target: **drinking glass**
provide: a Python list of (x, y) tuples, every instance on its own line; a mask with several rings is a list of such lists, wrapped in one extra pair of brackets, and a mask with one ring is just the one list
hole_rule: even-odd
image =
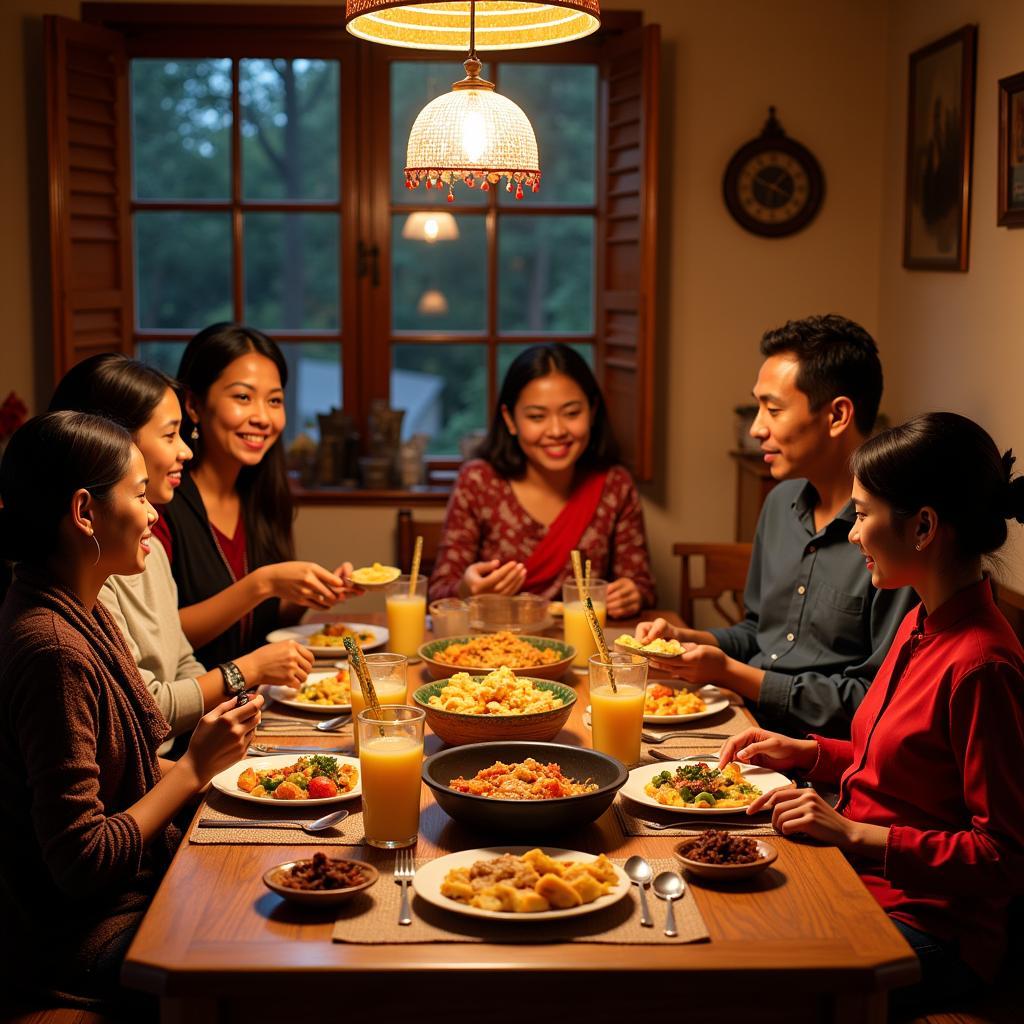
[[(576, 652), (572, 667), (586, 668), (590, 656), (596, 654), (597, 650), (587, 617), (583, 598), (575, 582), (565, 581), (562, 588), (564, 609), (563, 616), (565, 642), (575, 648)], [(607, 613), (606, 604), (608, 583), (600, 579), (592, 579), (588, 591), (599, 623), (604, 629)]]
[(425, 711), (408, 705), (385, 705), (381, 707), (382, 718), (377, 718), (372, 708), (364, 709), (357, 718), (365, 841), (371, 846), (388, 849), (415, 845), (418, 834)]
[[(597, 655), (592, 656), (589, 661), (592, 737), (594, 749), (616, 758), (627, 766), (640, 762), (641, 734), (643, 722), (645, 689), (648, 665), (647, 659), (640, 655), (611, 653), (611, 667)], [(609, 680), (609, 667), (613, 670), (616, 687), (614, 692)]]
[(465, 635), (469, 633), (469, 605), (463, 600), (456, 598), (446, 598), (431, 602), (429, 607), (432, 623), (432, 630), (434, 638)]
[[(392, 653), (373, 653), (364, 656), (380, 705), (405, 705), (407, 698), (407, 672), (408, 658), (404, 655)], [(349, 671), (353, 720), (368, 706), (357, 674), (353, 671)], [(355, 728), (353, 736), (357, 754), (359, 749), (359, 731)]]
[(410, 575), (403, 575), (385, 589), (388, 627), (390, 633), (389, 646), (392, 651), (414, 658), (418, 655), (419, 647), (424, 643), (425, 627), (427, 578), (420, 573), (414, 591), (410, 594)]

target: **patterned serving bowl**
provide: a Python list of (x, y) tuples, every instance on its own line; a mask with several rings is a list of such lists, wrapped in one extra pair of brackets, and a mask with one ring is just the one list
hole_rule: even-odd
[[(554, 650), (558, 655), (558, 660), (548, 664), (536, 666), (507, 665), (518, 674), (527, 674), (536, 679), (561, 680), (570, 668), (576, 655), (575, 648), (559, 640), (541, 636), (519, 635), (515, 638), (541, 650)], [(492, 670), (486, 666), (467, 666), (451, 665), (436, 659), (436, 655), (451, 645), (482, 638), (478, 635), (469, 635), (439, 638), (424, 644), (419, 648), (418, 655), (425, 663), (433, 679), (445, 679), (458, 672), (485, 673)]]

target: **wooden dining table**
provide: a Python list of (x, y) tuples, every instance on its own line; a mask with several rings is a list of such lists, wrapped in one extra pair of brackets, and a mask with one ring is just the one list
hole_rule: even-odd
[[(392, 945), (332, 943), (333, 912), (292, 906), (263, 887), (262, 874), (281, 861), (311, 854), (317, 847), (258, 845), (196, 845), (184, 840), (129, 950), (123, 972), (123, 983), (159, 997), (162, 1024), (276, 1024), (346, 1020), (355, 1011), (370, 1012), (376, 1021), (456, 1022), (485, 1020), (490, 1024), (524, 1024), (547, 1020), (655, 1020), (660, 1013), (685, 1022), (838, 1022), (885, 1022), (889, 989), (918, 980), (917, 958), (837, 849), (782, 836), (771, 840), (779, 855), (772, 868), (741, 884), (720, 885), (688, 878), (711, 941), (677, 945), (427, 943)], [(669, 859), (679, 838), (625, 836), (611, 807), (594, 825), (558, 844), (619, 859), (635, 855)], [(440, 813), (423, 814), (416, 855), (420, 860), (481, 846), (480, 837)], [(583, 716), (589, 687), (585, 675), (572, 677), (579, 698), (557, 742), (591, 745)], [(358, 847), (329, 848), (334, 855), (360, 857), (368, 851)], [(426, 678), (421, 665), (409, 665), (410, 689)], [(327, 734), (301, 744), (334, 745), (338, 737)], [(434, 800), (424, 785), (421, 804), (425, 811)], [(361, 621), (383, 622), (383, 614), (360, 614)], [(633, 625), (625, 621), (609, 631), (611, 638)], [(440, 746), (436, 737), (427, 735), (427, 752)], [(386, 873), (377, 885), (392, 883)]]

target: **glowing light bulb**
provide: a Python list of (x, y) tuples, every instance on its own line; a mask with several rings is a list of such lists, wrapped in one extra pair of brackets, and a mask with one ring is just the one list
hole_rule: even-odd
[(467, 114), (463, 123), (462, 136), (463, 147), (470, 162), (477, 163), (487, 147), (487, 136), (485, 119), (481, 113), (474, 111)]
[(439, 228), (436, 218), (430, 217), (424, 222), (424, 237), (428, 242), (432, 242), (436, 240), (439, 232)]

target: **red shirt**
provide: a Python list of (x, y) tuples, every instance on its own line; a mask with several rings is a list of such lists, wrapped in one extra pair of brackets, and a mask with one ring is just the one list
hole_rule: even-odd
[(889, 914), (913, 927), (944, 940), (958, 939), (962, 959), (984, 978), (994, 975), (1005, 947), (1008, 903), (1024, 889), (1024, 777), (1018, 761), (1024, 748), (1024, 649), (994, 603), (987, 579), (956, 594), (928, 617), (921, 605), (906, 616), (877, 675), (852, 721), (850, 742), (815, 736), (820, 753), (810, 777), (818, 782), (841, 781), (837, 810), (850, 820), (890, 827), (883, 865), (854, 862), (866, 886)]
[[(546, 526), (533, 519), (519, 503), (510, 485), (487, 461), (476, 459), (463, 465), (447, 507), (441, 543), (429, 587), (430, 600), (456, 595), (465, 569), (474, 562), (492, 560), (525, 562), (548, 530)], [(641, 504), (632, 478), (626, 468), (617, 465), (608, 471), (604, 488), (593, 519), (583, 532), (579, 545), (583, 559), (591, 559), (593, 576), (610, 581), (622, 577), (633, 579), (639, 589), (643, 605), (654, 605), (655, 587), (649, 559)], [(573, 574), (568, 558), (563, 572), (544, 593), (544, 597), (561, 599), (561, 583)]]
[[(224, 557), (236, 581), (247, 575), (247, 560), (246, 555), (247, 541), (244, 521), (244, 517), (240, 515), (237, 523), (234, 537), (229, 538), (210, 522), (210, 527), (217, 546)], [(164, 547), (169, 561), (173, 565), (175, 555), (172, 538), (165, 519), (161, 516), (153, 526), (152, 532)]]

